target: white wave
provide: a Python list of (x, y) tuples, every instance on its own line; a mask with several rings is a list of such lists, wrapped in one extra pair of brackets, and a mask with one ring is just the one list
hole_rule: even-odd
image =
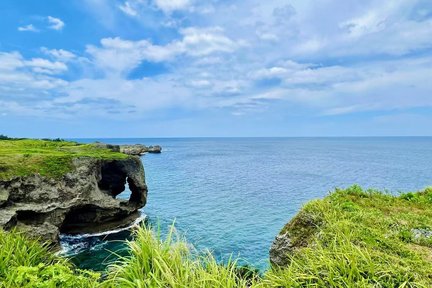
[(97, 233), (75, 234), (72, 235), (68, 234), (62, 234), (59, 238), (76, 239), (92, 237), (97, 237), (104, 236), (117, 233), (139, 227), (139, 224), (145, 220), (147, 216), (141, 216), (136, 219), (132, 224), (126, 227), (106, 231)]
[[(112, 234), (121, 233), (119, 232), (130, 230), (139, 227), (142, 222), (146, 219), (146, 215), (139, 217), (130, 225), (125, 227), (93, 234), (88, 233), (84, 234), (76, 234), (72, 235), (68, 234), (60, 234), (60, 242), (61, 250), (56, 253), (58, 255), (68, 255), (71, 251), (73, 255), (75, 253), (72, 251), (81, 251), (85, 250), (89, 248), (95, 248), (90, 245), (84, 242), (86, 238), (99, 237), (106, 236)], [(96, 246), (100, 244), (99, 242)]]

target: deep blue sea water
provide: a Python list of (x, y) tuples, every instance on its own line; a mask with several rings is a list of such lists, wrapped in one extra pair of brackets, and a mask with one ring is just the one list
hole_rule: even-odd
[[(148, 202), (142, 212), (147, 215), (150, 223), (159, 223), (164, 228), (168, 227), (174, 219), (177, 230), (198, 249), (210, 249), (218, 258), (227, 258), (231, 253), (242, 258), (242, 264), (247, 263), (264, 270), (268, 264), (268, 249), (278, 232), (308, 200), (323, 197), (336, 187), (346, 187), (356, 183), (366, 188), (385, 189), (393, 193), (415, 191), (432, 185), (432, 137), (395, 137), (391, 138), (219, 138), (147, 139), (74, 139), (81, 142), (99, 141), (114, 144), (132, 144), (139, 143), (147, 145), (158, 144), (164, 148), (162, 154), (147, 154), (142, 157), (149, 189)], [(75, 252), (80, 251), (75, 260), (84, 268), (94, 268), (108, 256), (106, 250), (116, 250), (124, 246), (120, 242), (97, 239), (75, 240)], [(127, 235), (121, 233), (109, 239), (124, 239)]]

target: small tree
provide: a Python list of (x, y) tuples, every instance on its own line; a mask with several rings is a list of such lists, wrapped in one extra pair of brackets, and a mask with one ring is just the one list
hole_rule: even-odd
[(1, 134), (0, 135), (0, 140), (8, 140), (13, 139), (5, 135)]

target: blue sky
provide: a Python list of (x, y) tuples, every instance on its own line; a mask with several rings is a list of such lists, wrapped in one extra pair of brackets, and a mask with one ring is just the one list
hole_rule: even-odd
[(349, 1), (345, 0), (244, 0), (240, 1), (214, 0), (85, 0), (65, 1), (1, 0), (0, 6), (0, 134), (21, 137), (134, 137), (225, 136), (345, 136), (432, 135), (432, 2), (428, 0)]

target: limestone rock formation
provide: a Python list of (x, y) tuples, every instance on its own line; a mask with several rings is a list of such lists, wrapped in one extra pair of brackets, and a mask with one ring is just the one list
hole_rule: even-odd
[[(148, 147), (144, 145), (140, 144), (136, 144), (132, 145), (120, 145), (119, 147), (119, 151), (126, 154), (131, 155), (142, 155), (148, 152), (149, 153), (161, 153), (162, 149), (160, 145), (150, 146)], [(108, 145), (111, 146), (115, 146), (113, 145)]]
[(161, 146), (157, 145), (153, 146), (149, 146), (148, 148), (148, 152), (151, 153), (161, 153), (162, 149)]
[(287, 266), (290, 261), (290, 256), (298, 250), (309, 245), (309, 241), (312, 237), (317, 232), (319, 227), (322, 223), (322, 219), (313, 214), (308, 213), (307, 211), (301, 210), (280, 232), (274, 240), (270, 249), (270, 264), (277, 266)]
[[(6, 230), (16, 227), (32, 235), (54, 243), (58, 242), (59, 233), (87, 233), (100, 232), (129, 225), (139, 215), (138, 210), (146, 204), (147, 188), (145, 181), (143, 165), (138, 157), (131, 156), (125, 159), (113, 160), (105, 160), (93, 158), (77, 158), (73, 160), (74, 169), (59, 179), (43, 177), (37, 174), (24, 177), (18, 177), (8, 180), (0, 180), (0, 227)], [(131, 195), (129, 200), (115, 199), (125, 188), (128, 183)]]
[(134, 144), (136, 145), (120, 145), (120, 152), (130, 155), (142, 155), (148, 151), (148, 148), (144, 145), (138, 144)]

